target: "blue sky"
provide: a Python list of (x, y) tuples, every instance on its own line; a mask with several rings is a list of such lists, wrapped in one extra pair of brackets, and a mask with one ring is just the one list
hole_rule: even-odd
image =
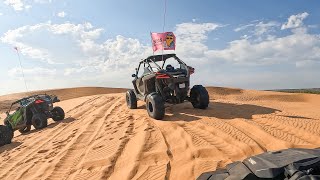
[[(18, 59), (12, 47), (17, 46), (20, 50), (22, 63), (29, 90), (86, 86), (131, 87), (131, 74), (140, 59), (152, 54), (149, 32), (162, 32), (163, 24), (164, 0), (148, 0), (132, 1), (116, 0), (112, 1), (40, 0), (2, 0), (0, 4), (0, 47), (1, 51), (0, 78), (1, 85), (0, 94), (25, 91), (24, 85)], [(281, 1), (269, 0), (259, 1), (253, 0), (239, 1), (233, 0), (197, 1), (167, 0), (167, 7), (165, 31), (173, 31), (177, 37), (177, 43), (176, 54), (186, 62), (197, 69), (192, 79), (192, 84), (198, 84), (256, 89), (301, 88), (320, 87), (320, 82), (317, 77), (320, 77), (320, 1), (285, 0)]]

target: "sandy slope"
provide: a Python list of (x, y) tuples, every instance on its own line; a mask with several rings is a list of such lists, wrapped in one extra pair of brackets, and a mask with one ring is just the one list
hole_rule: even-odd
[(28, 135), (16, 135), (12, 144), (0, 148), (0, 179), (141, 179), (194, 179), (204, 171), (214, 170), (231, 162), (243, 159), (248, 156), (268, 151), (292, 147), (301, 147), (314, 148), (320, 146), (320, 95), (292, 94), (221, 88), (209, 88), (211, 103), (207, 110), (201, 110), (193, 109), (190, 103), (183, 104), (167, 107), (166, 121), (159, 121), (148, 118), (143, 101), (138, 103), (138, 109), (132, 111), (126, 108), (124, 93), (96, 95), (66, 100), (58, 104), (67, 111), (67, 117), (64, 121), (57, 123), (51, 121), (49, 127), (39, 131), (32, 130)]
[(5, 112), (7, 108), (9, 108), (12, 102), (21, 98), (32, 95), (41, 93), (52, 94), (57, 95), (60, 99), (61, 100), (65, 100), (86, 96), (101, 94), (118, 93), (127, 91), (125, 90), (127, 89), (119, 88), (113, 88), (93, 87), (81, 87), (79, 88), (56, 89), (51, 90), (53, 89), (46, 90), (34, 91), (23, 93), (17, 93), (9, 95), (0, 96), (0, 112)]

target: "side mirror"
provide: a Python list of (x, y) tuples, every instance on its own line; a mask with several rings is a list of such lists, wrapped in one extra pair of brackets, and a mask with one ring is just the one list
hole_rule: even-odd
[(195, 70), (193, 67), (189, 66), (188, 67), (190, 73), (191, 74), (189, 75), (194, 74)]
[(136, 77), (136, 74), (132, 74), (132, 77)]

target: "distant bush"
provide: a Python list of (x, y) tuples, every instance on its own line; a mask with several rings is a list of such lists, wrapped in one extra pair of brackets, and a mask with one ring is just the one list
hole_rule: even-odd
[(320, 94), (320, 88), (314, 88), (310, 89), (288, 89), (272, 90), (273, 91), (283, 92), (292, 93), (303, 93), (316, 94)]

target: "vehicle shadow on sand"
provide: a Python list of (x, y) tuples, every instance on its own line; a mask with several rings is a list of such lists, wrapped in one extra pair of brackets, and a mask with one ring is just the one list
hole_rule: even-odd
[(45, 128), (41, 129), (33, 129), (28, 132), (20, 134), (22, 135), (26, 135), (36, 132), (40, 131), (44, 131), (49, 128), (53, 128), (61, 123), (69, 123), (75, 121), (73, 120), (77, 120), (76, 119), (72, 117), (67, 117), (69, 118), (65, 118), (65, 119), (60, 121), (56, 121), (52, 123), (48, 124), (49, 125)]
[(238, 118), (247, 119), (249, 120), (253, 118), (253, 115), (270, 114), (277, 112), (281, 112), (280, 110), (261, 106), (248, 104), (237, 104), (217, 102), (210, 102), (208, 109), (194, 109), (191, 103), (187, 103), (175, 105), (171, 106), (166, 109), (167, 113), (164, 119), (168, 121), (193, 121), (201, 119), (201, 116), (212, 118), (224, 119), (229, 120)]
[[(46, 128), (40, 129), (33, 129), (28, 132), (24, 133), (21, 134), (17, 136), (18, 138), (18, 136), (22, 136), (30, 134), (37, 132), (45, 131), (48, 128), (53, 128), (59, 124), (64, 123), (69, 123), (75, 120), (76, 120), (76, 119), (72, 117), (68, 117), (61, 121), (57, 121), (53, 123), (50, 123)], [(0, 154), (5, 151), (9, 151), (16, 148), (22, 144), (23, 144), (23, 142), (15, 141), (14, 142), (15, 138), (16, 138), (15, 136), (13, 139), (13, 142), (10, 144), (5, 145), (0, 147)]]
[(13, 142), (10, 144), (8, 144), (0, 147), (0, 154), (5, 151), (9, 151), (15, 148), (16, 148), (22, 144), (22, 142)]

